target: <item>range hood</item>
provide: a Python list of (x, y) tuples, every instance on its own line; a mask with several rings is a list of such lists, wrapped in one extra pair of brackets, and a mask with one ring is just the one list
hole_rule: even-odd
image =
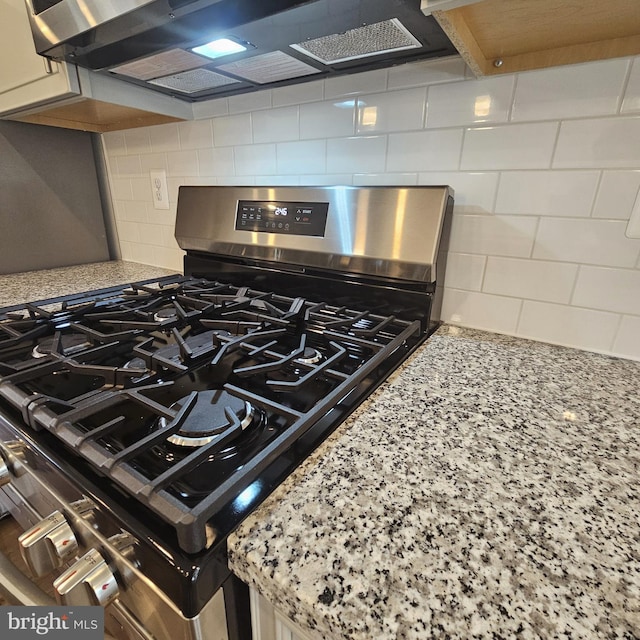
[(26, 0), (37, 53), (54, 59), (68, 62), (191, 102), (385, 67), (421, 59), (447, 56), (458, 53), (433, 17), (422, 12), (419, 0), (39, 0)]

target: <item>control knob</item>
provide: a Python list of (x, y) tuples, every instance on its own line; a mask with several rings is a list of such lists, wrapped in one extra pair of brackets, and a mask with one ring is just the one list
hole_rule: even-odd
[[(116, 599), (119, 594), (119, 587), (115, 576), (103, 555), (97, 549), (91, 549), (54, 581), (53, 585), (58, 601), (64, 605), (99, 605), (105, 607)], [(132, 551), (132, 539), (128, 534), (122, 533), (109, 537), (109, 542), (120, 552), (127, 557)]]
[(19, 477), (25, 473), (23, 465), (25, 463), (24, 450), (24, 443), (17, 441), (10, 441), (0, 442), (0, 486), (7, 484), (11, 481), (12, 476)]
[[(55, 511), (23, 533), (18, 539), (20, 552), (25, 562), (34, 576), (42, 576), (47, 574), (71, 560), (77, 552), (79, 544), (73, 530), (64, 515), (59, 511)], [(89, 517), (95, 505), (87, 497), (73, 502), (70, 506), (76, 513), (85, 518)]]
[(119, 592), (117, 583), (114, 575), (103, 556), (95, 549), (91, 549), (53, 582), (53, 586), (58, 600), (62, 605), (97, 605), (106, 606), (116, 598)]
[(19, 536), (18, 541), (21, 554), (25, 562), (34, 576), (42, 576), (47, 574), (73, 558), (78, 548), (78, 542), (72, 529), (63, 514), (59, 511), (55, 511)]

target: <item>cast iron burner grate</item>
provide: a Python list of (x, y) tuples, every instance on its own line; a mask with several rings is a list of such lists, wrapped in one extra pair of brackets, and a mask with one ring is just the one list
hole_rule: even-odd
[[(173, 527), (180, 547), (191, 554), (208, 547), (221, 533), (209, 524), (216, 515), (227, 510), (267, 471), (285, 462), (289, 452), (321, 425), (325, 435), (341, 421), (352, 405), (351, 398), (380, 377), (375, 372), (421, 335), (420, 323), (383, 315), (196, 278), (180, 278), (165, 284), (136, 284), (100, 295), (85, 295), (52, 305), (28, 305), (0, 316), (0, 396), (12, 404), (31, 428), (48, 431), (89, 464), (91, 468)], [(42, 352), (36, 359), (31, 352), (40, 345)]]

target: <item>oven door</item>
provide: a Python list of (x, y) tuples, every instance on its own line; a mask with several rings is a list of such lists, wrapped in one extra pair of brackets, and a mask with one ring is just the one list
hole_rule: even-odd
[[(175, 604), (143, 574), (135, 556), (135, 540), (129, 532), (100, 531), (103, 527), (99, 512), (102, 507), (91, 500), (59, 473), (0, 413), (0, 511), (4, 514), (0, 526), (0, 595), (9, 604), (30, 606), (81, 605), (102, 605), (105, 609), (105, 636), (123, 640), (193, 640), (203, 637), (203, 628), (211, 640), (233, 640), (228, 631), (224, 590), (219, 589), (196, 617), (185, 618)], [(76, 589), (64, 589), (64, 576), (81, 573)]]

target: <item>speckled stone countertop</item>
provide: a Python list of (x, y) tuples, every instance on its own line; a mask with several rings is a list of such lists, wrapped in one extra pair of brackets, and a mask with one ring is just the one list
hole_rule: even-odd
[(112, 261), (13, 274), (0, 275), (0, 307), (56, 297), (96, 289), (169, 275), (176, 273), (163, 268), (125, 261)]
[(488, 333), (444, 326), (368, 400), (239, 528), (229, 541), (230, 563), (233, 571), (314, 638), (366, 640), (448, 638), (640, 638), (640, 363)]

